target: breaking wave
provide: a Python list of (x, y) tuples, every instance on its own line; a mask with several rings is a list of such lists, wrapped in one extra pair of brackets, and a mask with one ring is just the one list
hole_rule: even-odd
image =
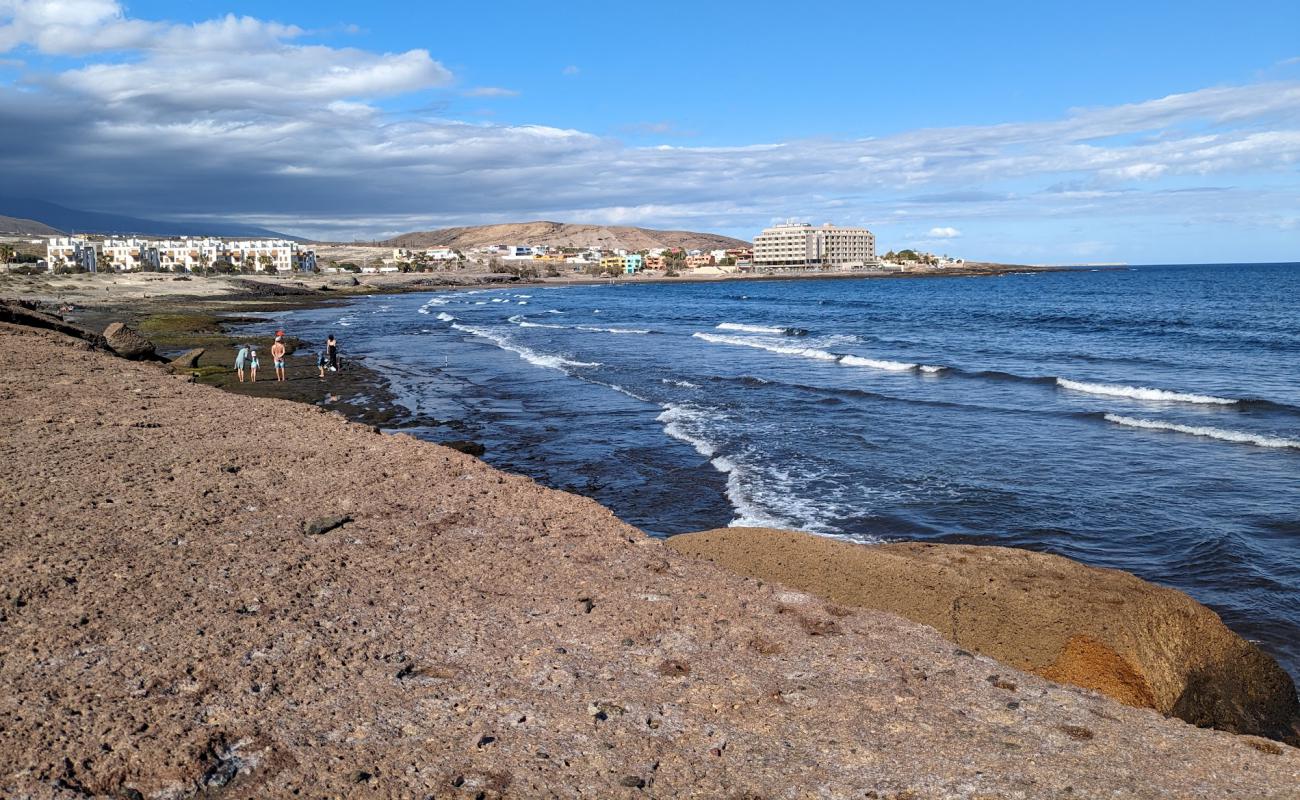
[(1123, 397), (1140, 400), (1178, 402), (1198, 404), (1233, 405), (1238, 404), (1238, 400), (1213, 396), (1178, 392), (1154, 388), (1080, 382), (1058, 377), (1055, 382), (1060, 387), (1074, 391), (1105, 396)]
[(488, 339), (502, 349), (507, 350), (516, 354), (526, 361), (537, 366), (565, 371), (565, 367), (596, 367), (601, 365), (595, 362), (584, 362), (568, 359), (558, 356), (542, 354), (514, 342), (507, 336), (496, 333), (486, 329), (453, 322), (450, 327), (478, 337)]
[(450, 322), (453, 321), (457, 318), (446, 312), (439, 312), (436, 317), (438, 320)]
[(724, 322), (714, 326), (719, 330), (735, 331), (740, 332), (789, 336), (805, 336), (809, 333), (807, 329), (792, 327), (766, 326), (738, 323)]
[(1300, 440), (1210, 427), (1185, 425), (1148, 419), (1130, 417), (1108, 413), (1103, 416), (1105, 420), (1119, 425), (1136, 428), (1168, 431), (1209, 438), (1230, 442), (1256, 445), (1262, 447), (1300, 449)]
[(697, 408), (672, 404), (664, 404), (662, 413), (655, 420), (662, 423), (665, 434), (673, 438), (691, 445), (702, 457), (712, 458), (717, 454), (718, 446), (703, 436), (700, 430), (710, 418), (707, 412)]
[(849, 355), (840, 356), (839, 363), (849, 366), (858, 366), (889, 371), (911, 371), (919, 369), (920, 365), (913, 363), (873, 359)]
[(778, 344), (760, 339), (695, 332), (692, 337), (712, 343), (743, 346), (781, 354), (792, 355), (821, 361), (836, 362), (844, 366), (863, 367), (888, 371), (903, 372), (920, 371), (931, 374), (943, 371), (946, 367), (934, 365), (922, 365), (915, 363), (867, 358), (853, 355), (839, 354), (816, 348), (805, 348), (789, 345)]

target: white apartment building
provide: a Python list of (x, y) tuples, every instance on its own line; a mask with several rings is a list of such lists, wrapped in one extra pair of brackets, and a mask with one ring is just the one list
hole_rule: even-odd
[(290, 240), (247, 240), (226, 242), (223, 255), (236, 267), (248, 271), (265, 271), (288, 272), (294, 269), (297, 244)]
[(52, 237), (46, 241), (47, 251), (47, 270), (52, 271), (59, 269), (79, 267), (88, 272), (97, 272), (98, 256), (96, 245), (85, 238), (77, 237)]
[(773, 266), (811, 268), (825, 266), (845, 268), (862, 267), (876, 262), (875, 236), (865, 228), (838, 227), (829, 223), (816, 228), (808, 223), (787, 222), (763, 230), (754, 240), (753, 264), (758, 267)]

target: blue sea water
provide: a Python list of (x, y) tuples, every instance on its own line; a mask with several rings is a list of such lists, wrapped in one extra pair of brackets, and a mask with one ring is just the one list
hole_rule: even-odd
[(797, 528), (864, 542), (908, 539), (1009, 545), (1053, 552), (1098, 566), (1115, 567), (1190, 593), (1300, 676), (1300, 264), (1171, 266), (958, 278), (745, 282), (526, 288), (363, 298), (342, 307), (301, 311), (275, 321), (303, 339), (337, 334), (345, 351), (384, 371), (410, 417), (460, 420), (462, 431), (431, 425), (412, 431), (431, 440), (470, 439), (484, 443), (489, 463), (596, 499), (633, 524), (659, 536), (736, 523)]

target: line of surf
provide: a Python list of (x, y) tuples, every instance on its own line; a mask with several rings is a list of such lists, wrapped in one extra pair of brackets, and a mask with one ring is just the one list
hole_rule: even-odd
[(1123, 426), (1142, 429), (1174, 432), (1236, 443), (1249, 444), (1261, 447), (1274, 448), (1300, 449), (1300, 440), (1204, 426), (1195, 426), (1142, 418), (1131, 417), (1108, 413), (1103, 415), (1104, 420)]
[(749, 333), (791, 336), (804, 336), (809, 333), (806, 329), (794, 327), (772, 326), (767, 326), (742, 323), (723, 322), (714, 326), (718, 330), (731, 331)]
[(566, 371), (566, 367), (576, 368), (601, 366), (598, 362), (585, 362), (569, 359), (559, 356), (542, 354), (516, 343), (507, 336), (482, 328), (454, 322), (449, 327), (493, 342), (500, 348), (515, 353), (527, 362), (537, 366)]
[(868, 358), (852, 355), (835, 353), (817, 348), (778, 344), (755, 338), (696, 332), (693, 337), (712, 343), (748, 347), (765, 351), (829, 362), (835, 362), (845, 366), (870, 368), (884, 371), (938, 373), (946, 368), (941, 366)]
[(1173, 402), (1213, 405), (1233, 405), (1241, 402), (1236, 399), (1192, 393), (1187, 393), (1148, 387), (1093, 383), (1072, 380), (1058, 377), (1055, 382), (1060, 387), (1074, 391), (1102, 396), (1121, 397), (1144, 401)]

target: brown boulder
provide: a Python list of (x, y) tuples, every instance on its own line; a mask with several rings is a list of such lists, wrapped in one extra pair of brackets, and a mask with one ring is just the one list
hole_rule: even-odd
[(121, 322), (114, 322), (105, 328), (103, 335), (111, 349), (120, 356), (132, 360), (141, 360), (153, 357), (155, 352), (153, 343), (136, 331)]
[(678, 552), (707, 558), (744, 575), (785, 584), (842, 604), (888, 611), (932, 627), (958, 645), (1052, 680), (1093, 689), (1131, 706), (1150, 708), (1204, 727), (1300, 742), (1300, 708), (1294, 683), (1275, 660), (1228, 629), (1214, 612), (1178, 591), (1154, 585), (1121, 571), (1090, 567), (1062, 557), (1011, 548), (911, 543), (865, 546), (803, 533), (753, 528), (729, 528), (671, 537), (667, 544)]

